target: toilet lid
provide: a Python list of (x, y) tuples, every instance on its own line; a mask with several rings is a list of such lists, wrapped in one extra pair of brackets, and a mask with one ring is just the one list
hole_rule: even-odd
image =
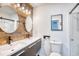
[(51, 52), (50, 56), (62, 56), (58, 53), (54, 53), (56, 52), (52, 53)]

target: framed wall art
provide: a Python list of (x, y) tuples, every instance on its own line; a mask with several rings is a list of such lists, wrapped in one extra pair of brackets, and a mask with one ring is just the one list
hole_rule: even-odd
[(51, 18), (51, 30), (54, 31), (62, 31), (63, 29), (63, 15), (62, 14), (58, 14), (56, 15), (52, 15)]

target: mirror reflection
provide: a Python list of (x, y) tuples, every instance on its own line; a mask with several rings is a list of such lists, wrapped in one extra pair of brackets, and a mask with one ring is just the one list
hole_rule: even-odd
[(31, 16), (27, 16), (25, 22), (25, 27), (27, 32), (31, 32), (32, 28), (32, 20)]
[(11, 33), (15, 32), (18, 26), (18, 20), (19, 22), (18, 16), (15, 10), (12, 8), (8, 6), (3, 6), (5, 7), (1, 7), (0, 10), (0, 27), (3, 31), (7, 33)]

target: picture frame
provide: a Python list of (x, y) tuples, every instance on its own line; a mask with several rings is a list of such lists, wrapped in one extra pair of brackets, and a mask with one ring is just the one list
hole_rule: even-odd
[(63, 15), (62, 14), (58, 14), (56, 15), (52, 15), (51, 18), (51, 31), (62, 31), (63, 29)]

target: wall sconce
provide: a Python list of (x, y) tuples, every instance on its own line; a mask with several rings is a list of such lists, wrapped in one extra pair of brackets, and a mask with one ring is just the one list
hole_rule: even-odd
[(22, 5), (21, 9), (24, 10), (25, 9)]
[(28, 13), (28, 9), (26, 9), (26, 13)]
[(29, 9), (28, 14), (31, 14), (31, 10), (30, 11)]
[(17, 7), (20, 7), (20, 5), (21, 4), (17, 3)]
[(18, 4), (14, 4), (15, 9), (16, 8), (19, 8), (20, 6), (19, 2)]
[(28, 15), (32, 14), (31, 13), (31, 10), (30, 9), (26, 4), (18, 3), (13, 5), (15, 6), (13, 7), (17, 8), (24, 13)]

